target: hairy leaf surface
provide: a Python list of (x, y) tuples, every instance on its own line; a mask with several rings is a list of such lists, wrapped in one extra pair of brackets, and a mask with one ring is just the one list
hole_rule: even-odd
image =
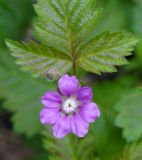
[(120, 66), (128, 63), (127, 59), (123, 57), (133, 54), (130, 52), (133, 51), (135, 43), (136, 44), (138, 40), (138, 39), (134, 37), (130, 34), (122, 32), (108, 33), (110, 32), (105, 32), (100, 35), (97, 36), (89, 41), (86, 45), (82, 45), (80, 48), (81, 52), (81, 54), (79, 57), (79, 63), (85, 70), (99, 74), (102, 72), (115, 72), (116, 70), (115, 66)]
[(45, 77), (47, 76), (52, 78), (56, 78), (56, 77), (66, 73), (71, 67), (72, 65), (72, 63), (68, 56), (63, 53), (56, 50), (50, 47), (50, 48), (40, 44), (37, 44), (34, 42), (33, 41), (28, 45), (24, 43), (20, 43), (13, 41), (7, 41), (7, 44), (12, 52), (12, 55), (17, 58), (17, 59), (16, 63), (23, 66), (22, 67), (21, 69), (25, 71), (31, 71), (35, 77)]

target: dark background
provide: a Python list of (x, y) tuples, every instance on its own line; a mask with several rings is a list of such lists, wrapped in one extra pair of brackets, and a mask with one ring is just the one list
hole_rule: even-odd
[[(47, 88), (53, 89), (56, 88), (56, 82), (48, 82), (41, 80), (33, 79), (30, 75), (19, 70), (18, 66), (14, 65), (14, 59), (10, 56), (9, 52), (4, 43), (5, 38), (21, 41), (22, 40), (28, 42), (29, 38), (33, 37), (34, 33), (32, 29), (32, 24), (36, 15), (34, 12), (32, 4), (36, 1), (28, 0), (0, 0), (0, 160), (42, 160), (49, 159), (50, 151), (42, 142), (43, 135), (42, 134), (43, 128), (39, 121), (39, 112), (41, 108), (39, 100), (41, 96)], [(120, 151), (116, 146), (123, 148), (126, 142), (122, 136), (121, 131), (113, 126), (113, 108), (117, 102), (121, 99), (121, 96), (125, 96), (128, 92), (132, 92), (132, 90), (141, 86), (142, 80), (142, 40), (137, 45), (133, 55), (127, 58), (131, 64), (119, 68), (117, 73), (111, 74), (104, 74), (100, 76), (83, 72), (78, 73), (82, 76), (83, 80), (92, 85), (94, 92), (95, 101), (98, 103), (107, 118), (107, 122), (105, 119), (105, 124), (99, 121), (95, 129), (102, 138), (97, 137), (96, 144), (97, 148), (96, 157), (99, 153), (102, 160), (114, 160), (113, 155)], [(116, 31), (125, 30), (130, 31), (135, 35), (142, 39), (142, 0), (98, 0), (96, 5), (103, 7), (104, 9), (102, 20), (97, 30), (98, 33), (105, 30)], [(112, 145), (108, 146), (109, 141), (114, 141)], [(96, 128), (102, 125), (105, 125), (102, 128)], [(139, 121), (140, 125), (142, 125), (142, 121)], [(103, 152), (99, 152), (101, 149)]]

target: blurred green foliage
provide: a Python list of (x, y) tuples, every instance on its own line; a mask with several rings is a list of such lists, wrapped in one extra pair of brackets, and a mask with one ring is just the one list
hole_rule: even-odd
[(32, 16), (33, 18), (33, 13), (32, 0), (9, 0), (1, 0), (0, 3), (0, 43), (4, 43), (4, 39), (6, 38), (19, 39), (19, 40), (25, 35), (26, 31), (28, 28), (28, 26), (31, 22)]
[(142, 141), (138, 141), (140, 142), (136, 142), (132, 144), (126, 146), (124, 150), (124, 151), (120, 157), (120, 160), (127, 160), (125, 159), (134, 160), (141, 160), (142, 158)]
[(142, 115), (141, 117), (142, 109), (142, 92), (141, 92), (137, 90), (136, 91), (131, 90), (130, 93), (129, 93), (122, 97), (120, 101), (118, 101), (115, 107), (116, 111), (120, 112), (119, 113), (116, 118), (115, 122), (116, 126), (124, 128), (123, 129), (123, 133), (124, 139), (125, 137), (128, 142), (131, 142), (139, 140), (142, 136), (142, 125), (140, 125), (140, 122), (142, 122)]
[[(141, 125), (142, 121), (141, 116), (142, 109), (141, 100), (142, 99), (140, 91), (135, 91), (136, 88), (142, 86), (142, 40), (137, 46), (134, 55), (129, 58), (130, 64), (127, 66), (120, 69), (119, 72), (112, 77), (108, 75), (103, 75), (99, 77), (103, 80), (98, 80), (93, 76), (94, 101), (101, 107), (101, 116), (91, 127), (89, 134), (83, 139), (78, 139), (72, 135), (68, 136), (63, 140), (57, 140), (52, 137), (49, 129), (45, 129), (43, 136), (44, 145), (42, 145), (41, 136), (42, 127), (39, 121), (38, 115), (41, 107), (40, 100), (41, 95), (47, 90), (56, 88), (56, 82), (48, 82), (43, 80), (39, 80), (31, 78), (30, 75), (24, 73), (18, 70), (17, 66), (13, 63), (13, 59), (9, 54), (8, 50), (4, 46), (4, 38), (10, 38), (16, 40), (20, 40), (24, 39), (28, 29), (31, 28), (32, 19), (34, 18), (34, 13), (31, 0), (1, 0), (0, 3), (0, 97), (5, 99), (2, 107), (13, 113), (12, 120), (15, 131), (19, 134), (21, 133), (30, 137), (28, 139), (23, 137), (23, 140), (27, 139), (27, 145), (31, 146), (38, 154), (33, 157), (29, 160), (40, 160), (48, 158), (51, 160), (63, 160), (63, 156), (65, 160), (78, 160), (76, 159), (87, 160), (82, 157), (86, 157), (92, 160), (141, 160), (142, 158), (141, 152), (142, 148), (141, 142), (142, 140), (142, 130)], [(97, 33), (108, 29), (114, 31), (122, 29), (130, 31), (142, 38), (142, 1), (138, 0), (98, 0), (96, 4), (104, 9), (103, 16), (98, 30), (96, 30)], [(47, 155), (44, 149), (41, 147), (44, 147), (47, 151)]]
[[(21, 133), (25, 133), (29, 136), (31, 136), (41, 131), (41, 125), (39, 121), (39, 112), (41, 108), (40, 99), (40, 98), (47, 88), (49, 89), (54, 87), (53, 84), (45, 82), (45, 81), (33, 79), (30, 76), (18, 71), (17, 67), (15, 67), (15, 65), (10, 63), (11, 61), (12, 63), (12, 58), (8, 56), (3, 56), (6, 58), (7, 64), (3, 64), (3, 67), (0, 67), (0, 89), (1, 91), (0, 96), (4, 98), (5, 98), (5, 100), (4, 107), (10, 111), (15, 113), (12, 119), (14, 123), (14, 128), (17, 132)], [(3, 55), (3, 53), (7, 55), (7, 51), (3, 50), (1, 50)]]

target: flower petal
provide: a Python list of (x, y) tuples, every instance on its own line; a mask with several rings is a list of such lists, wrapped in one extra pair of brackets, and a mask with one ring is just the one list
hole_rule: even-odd
[(46, 125), (49, 124), (54, 124), (59, 118), (60, 114), (60, 110), (58, 109), (53, 109), (43, 108), (40, 113), (40, 119), (41, 123)]
[(71, 76), (70, 78), (70, 76), (66, 74), (66, 75), (63, 76), (59, 79), (58, 84), (59, 89), (62, 94), (66, 96), (70, 96), (75, 93), (76, 93), (77, 90), (79, 85), (77, 78), (75, 76)]
[(83, 119), (80, 115), (81, 114), (75, 113), (71, 119), (71, 130), (73, 133), (79, 137), (84, 137), (88, 132), (89, 123), (88, 123), (85, 121)]
[(55, 92), (51, 91), (50, 92), (46, 92), (44, 96), (41, 98), (41, 102), (45, 107), (50, 108), (58, 108), (61, 103), (62, 102), (59, 94)]
[(81, 107), (80, 108), (80, 114), (85, 121), (88, 122), (93, 122), (100, 116), (100, 112), (98, 107), (95, 103), (91, 102), (90, 102), (85, 105)]
[(69, 134), (71, 130), (70, 127), (70, 117), (66, 115), (62, 116), (64, 115), (61, 115), (57, 122), (54, 124), (53, 129), (53, 135), (58, 138), (60, 139), (64, 137), (65, 135)]
[(77, 94), (77, 99), (83, 102), (90, 102), (92, 100), (93, 94), (92, 89), (89, 87), (82, 87), (78, 89)]

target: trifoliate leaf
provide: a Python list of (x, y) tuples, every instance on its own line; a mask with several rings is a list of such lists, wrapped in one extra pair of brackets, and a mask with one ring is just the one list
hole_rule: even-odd
[(81, 44), (80, 47), (80, 54), (78, 62), (83, 68), (87, 71), (93, 72), (99, 74), (102, 72), (115, 72), (116, 70), (115, 66), (118, 66), (123, 65), (128, 63), (127, 59), (123, 57), (126, 56), (131, 55), (131, 52), (134, 48), (134, 46), (138, 41), (139, 40), (130, 34), (122, 32), (108, 33), (110, 32), (105, 32), (91, 40), (87, 43), (85, 44)]
[[(39, 76), (50, 77), (54, 79), (68, 72), (72, 65), (72, 64), (76, 59), (75, 54), (77, 46), (87, 38), (88, 39), (98, 23), (101, 13), (101, 9), (95, 9), (95, 4), (93, 0), (80, 0), (70, 1), (61, 0), (63, 1), (55, 0), (57, 1), (47, 0), (38, 0), (35, 6), (35, 10), (37, 14), (37, 20), (34, 27), (38, 34), (37, 39), (38, 37), (42, 44), (37, 46), (33, 43), (26, 46), (26, 44), (20, 44), (12, 42), (12, 45), (8, 44), (13, 53), (15, 57), (19, 58), (18, 63), (23, 65), (22, 70), (34, 72), (34, 76), (39, 77)], [(46, 53), (46, 58), (42, 57), (38, 51), (42, 49), (44, 57)], [(28, 52), (25, 58), (25, 48)], [(43, 43), (47, 47), (41, 47)], [(32, 51), (32, 55), (28, 50)], [(21, 48), (19, 53), (19, 47)], [(33, 54), (37, 54), (36, 57)], [(36, 62), (37, 65), (35, 65), (35, 60)], [(47, 56), (50, 54), (50, 57)]]
[(135, 141), (141, 138), (142, 136), (142, 124), (141, 126), (142, 118), (142, 114), (141, 116), (142, 110), (142, 92), (138, 91), (135, 91), (133, 90), (127, 94), (124, 95), (118, 102), (115, 107), (115, 108), (118, 113), (118, 114), (115, 121), (115, 125), (123, 129), (123, 137), (129, 142)]
[(120, 159), (118, 160), (141, 160), (142, 158), (142, 141), (138, 142), (137, 142), (130, 144), (132, 145), (127, 145), (125, 148), (125, 149)]
[(128, 63), (124, 57), (130, 55), (132, 50), (134, 49), (134, 45), (137, 43), (137, 39), (130, 34), (119, 32), (113, 33), (105, 32), (100, 35), (96, 36), (96, 28), (100, 20), (101, 14), (101, 9), (96, 9), (94, 0), (53, 0), (37, 0), (37, 4), (35, 4), (35, 10), (37, 14), (37, 19), (35, 23), (34, 27), (36, 31), (37, 39), (40, 40), (40, 46), (33, 42), (28, 45), (24, 44), (20, 44), (13, 42), (8, 43), (8, 47), (12, 50), (12, 55), (18, 58), (18, 63), (22, 65), (22, 69), (26, 71), (31, 71), (35, 77), (45, 77), (47, 76), (55, 79), (64, 74), (68, 72), (73, 65), (75, 71), (76, 66), (81, 66), (84, 70), (99, 74), (102, 72), (115, 72), (116, 70), (115, 66), (123, 65)]
[(69, 57), (65, 54), (54, 49), (50, 47), (46, 47), (46, 46), (39, 44), (34, 43), (36, 42), (30, 42), (30, 44), (28, 45), (24, 43), (19, 43), (11, 40), (7, 40), (6, 43), (12, 52), (12, 55), (17, 58), (17, 59), (16, 63), (22, 66), (22, 68), (21, 69), (25, 71), (31, 71), (35, 77), (50, 77), (55, 79), (56, 77), (66, 73), (71, 68), (72, 64), (72, 63)]

